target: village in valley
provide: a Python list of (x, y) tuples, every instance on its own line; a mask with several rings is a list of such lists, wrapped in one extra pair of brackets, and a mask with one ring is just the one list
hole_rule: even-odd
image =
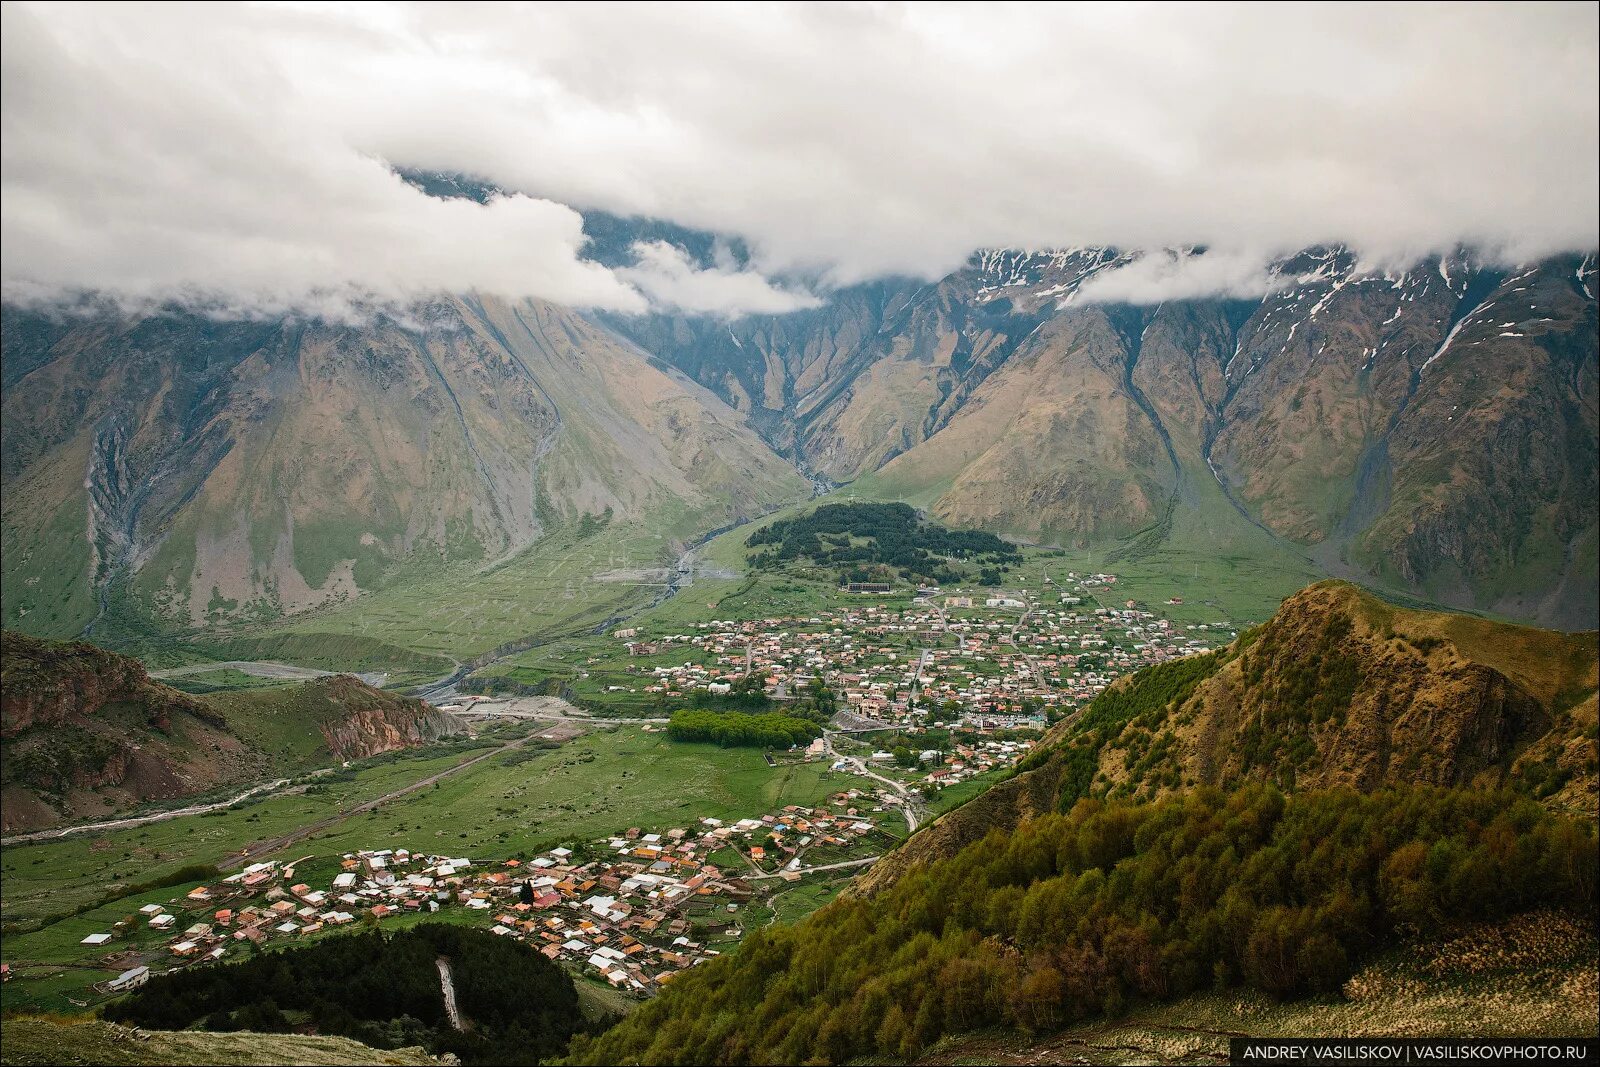
[[(1046, 578), (1044, 592), (989, 590), (978, 595), (921, 587), (908, 606), (878, 603), (894, 592), (892, 585), (862, 583), (847, 587), (855, 603), (803, 616), (700, 622), (679, 631), (648, 634), (633, 626), (615, 632), (632, 661), (623, 669), (637, 680), (605, 686), (610, 693), (636, 693), (659, 700), (690, 699), (697, 693), (726, 694), (752, 678), (777, 705), (824, 686), (837, 703), (834, 736), (873, 738), (879, 730), (912, 737), (931, 730), (965, 738), (967, 743), (918, 751), (930, 787), (954, 783), (1012, 761), (1051, 723), (1085, 704), (1118, 677), (1152, 664), (1205, 651), (1236, 636), (1236, 631), (1200, 622), (1183, 627), (1132, 600), (1115, 604), (1115, 574), (1069, 575), (1059, 583)], [(882, 762), (892, 755), (880, 749), (871, 755)], [(594, 655), (585, 666), (600, 664), (604, 657)]]
[(139, 912), (82, 939), (82, 944), (107, 950), (98, 964), (122, 971), (99, 987), (104, 994), (124, 993), (163, 971), (313, 938), (340, 928), (375, 929), (421, 915), (488, 926), (493, 933), (526, 942), (546, 956), (632, 996), (645, 996), (686, 968), (716, 956), (744, 934), (742, 909), (770, 898), (813, 872), (847, 872), (868, 865), (897, 840), (878, 826), (891, 812), (873, 795), (853, 788), (834, 795), (825, 808), (794, 807), (730, 823), (713, 818), (658, 833), (635, 827), (577, 848), (556, 847), (530, 859), (488, 861), (413, 852), (400, 846), (340, 855), (332, 877), (314, 878), (304, 871), (310, 857), (291, 862), (264, 860), (163, 903), (147, 903)]
[[(850, 583), (813, 611), (771, 617), (626, 625), (590, 642), (574, 666), (590, 686), (584, 714), (565, 702), (562, 739), (595, 729), (671, 736), (662, 711), (741, 696), (775, 712), (806, 701), (829, 712), (814, 741), (763, 753), (767, 767), (814, 763), (839, 786), (824, 802), (720, 819), (702, 815), (675, 826), (620, 826), (609, 836), (509, 855), (447, 856), (381, 839), (335, 856), (263, 859), (166, 901), (157, 900), (81, 939), (83, 966), (118, 975), (93, 986), (99, 997), (116, 996), (163, 972), (354, 930), (383, 929), (428, 920), (471, 924), (526, 943), (576, 974), (631, 998), (645, 998), (676, 975), (733, 947), (753, 927), (805, 914), (921, 825), (1011, 771), (1051, 724), (1074, 714), (1117, 678), (1151, 664), (1207, 650), (1235, 636), (1226, 623), (1176, 623), (1150, 606), (1118, 598), (1115, 574), (1073, 572), (1035, 588), (965, 590)], [(461, 693), (441, 707), (478, 728), (520, 717), (539, 718), (542, 698)], [(804, 905), (782, 912), (776, 902), (789, 892), (804, 893)]]

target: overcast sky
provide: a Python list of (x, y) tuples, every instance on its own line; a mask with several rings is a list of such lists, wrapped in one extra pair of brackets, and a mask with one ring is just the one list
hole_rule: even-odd
[[(7, 300), (52, 300), (89, 290), (132, 302), (178, 298), (238, 311), (337, 310), (353, 298), (400, 302), (435, 292), (472, 290), (623, 310), (673, 306), (712, 313), (773, 312), (813, 303), (831, 287), (892, 273), (940, 277), (978, 247), (1108, 245), (1129, 249), (1208, 245), (1217, 253), (1204, 273), (1148, 269), (1128, 276), (1118, 295), (1140, 298), (1249, 289), (1270, 257), (1316, 243), (1342, 242), (1385, 265), (1467, 242), (1512, 260), (1600, 244), (1600, 66), (1595, 3), (1390, 5), (772, 6), (567, 5), (5, 5), (3, 21), (3, 285)], [(580, 209), (646, 214), (746, 238), (754, 264), (698, 270), (668, 245), (639, 246), (635, 266), (612, 271), (583, 260)], [(515, 193), (486, 205), (429, 198), (394, 177), (392, 165), (475, 173)]]

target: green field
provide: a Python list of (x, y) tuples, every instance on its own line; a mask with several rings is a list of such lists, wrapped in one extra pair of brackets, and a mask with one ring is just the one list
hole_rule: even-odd
[(936, 791), (930, 797), (927, 805), (928, 821), (955, 809), (999, 782), (1011, 776), (1013, 772), (1011, 768), (996, 768)]
[[(394, 758), (361, 768), (346, 780), (332, 780), (311, 793), (283, 795), (208, 814), (182, 817), (104, 833), (85, 833), (40, 843), (10, 845), (4, 850), (2, 867), (4, 894), (0, 914), (7, 926), (30, 924), (100, 898), (119, 885), (153, 880), (189, 864), (222, 862), (248, 844), (276, 837), (445, 769), (482, 750), (427, 750), (415, 758)], [(8, 953), (14, 940), (7, 936)]]
[(221, 668), (214, 670), (206, 671), (160, 679), (165, 684), (185, 692), (200, 695), (247, 690), (282, 688), (297, 683), (289, 679), (276, 680), (248, 674), (240, 670), (229, 668)]
[[(636, 826), (664, 830), (708, 816), (727, 819), (757, 816), (788, 804), (817, 805), (834, 792), (869, 784), (855, 777), (829, 771), (825, 763), (785, 763), (770, 768), (758, 750), (675, 743), (632, 726), (601, 729), (548, 751), (510, 752), (367, 814), (349, 817), (290, 847), (279, 859), (315, 858), (296, 865), (303, 878), (331, 878), (338, 854), (361, 848), (397, 847), (487, 860), (534, 853), (563, 842), (578, 845)], [(89, 933), (107, 931), (141, 904), (180, 897), (193, 883), (123, 898), (80, 914), (47, 921), (102, 898), (118, 885), (154, 879), (189, 864), (222, 862), (248, 844), (275, 837), (404, 786), (482, 752), (480, 748), (376, 763), (306, 794), (281, 796), (227, 811), (5, 849), (3, 870), (6, 957), (22, 976), (4, 987), (6, 1008), (64, 1010), (61, 993), (106, 976), (80, 971), (107, 951), (78, 944)], [(55, 977), (65, 965), (83, 980)]]
[(775, 893), (768, 904), (774, 914), (773, 922), (791, 924), (799, 921), (834, 899), (838, 892), (848, 884), (854, 872), (846, 870), (842, 876), (826, 879), (821, 876), (815, 876), (789, 885)]
[(617, 523), (592, 532), (579, 527), (559, 529), (549, 538), (494, 566), (452, 566), (417, 572), (351, 602), (288, 619), (264, 632), (361, 636), (447, 659), (467, 659), (516, 640), (546, 638), (589, 630), (613, 616), (636, 611), (664, 590), (664, 578), (657, 576), (629, 577), (628, 571), (672, 566), (680, 544), (664, 527)]

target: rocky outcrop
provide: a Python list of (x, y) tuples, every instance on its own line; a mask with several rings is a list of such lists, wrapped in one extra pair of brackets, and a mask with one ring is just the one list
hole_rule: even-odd
[[(141, 803), (179, 799), (226, 785), (288, 774), (425, 744), (462, 730), (455, 719), (420, 700), (377, 690), (350, 676), (330, 676), (301, 684), (194, 697), (150, 680), (139, 661), (83, 643), (46, 642), (4, 631), (4, 716), (0, 752), (3, 757), (3, 827), (6, 831), (31, 830), (88, 817), (105, 818)], [(277, 737), (299, 734), (309, 742), (280, 748), (259, 739), (261, 722), (273, 718)]]
[[(1404, 615), (1381, 609), (1369, 613), (1364, 596), (1343, 583), (1322, 583), (1290, 599), (1236, 656), (1149, 731), (1148, 742), (1133, 729), (1101, 754), (1105, 781), (1134, 783), (1125, 765), (1128, 751), (1148, 752), (1166, 743), (1173, 755), (1160, 766), (1177, 769), (1185, 782), (1229, 786), (1252, 778), (1269, 778), (1306, 787), (1348, 786), (1365, 790), (1398, 783), (1506, 785), (1517, 753), (1550, 730), (1553, 715), (1529, 690), (1493, 667), (1470, 659), (1446, 637), (1407, 632)], [(1138, 778), (1151, 782), (1160, 771), (1153, 764)]]
[(330, 705), (329, 716), (320, 723), (320, 730), (332, 755), (340, 761), (357, 760), (390, 751), (422, 745), (464, 731), (458, 720), (421, 700), (376, 690), (350, 676), (341, 675), (307, 684)]
[(215, 714), (190, 695), (150, 680), (144, 666), (137, 660), (106, 651), (86, 642), (59, 643), (44, 641), (11, 630), (0, 631), (0, 738), (12, 738), (34, 727), (57, 727), (91, 718), (110, 705), (131, 705), (143, 710), (152, 729), (170, 730), (173, 716), (185, 714), (215, 720)]

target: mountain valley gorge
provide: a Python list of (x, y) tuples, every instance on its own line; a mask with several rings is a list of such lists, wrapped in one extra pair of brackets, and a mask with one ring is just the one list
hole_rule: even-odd
[[(419, 566), (510, 560), (558, 527), (643, 522), (679, 543), (838, 485), (864, 497), (908, 500), (944, 521), (1117, 560), (1180, 546), (1189, 553), (1290, 558), (1307, 573), (1354, 578), (1429, 602), (1574, 629), (1596, 626), (1597, 327), (1593, 255), (1509, 267), (1479, 264), (1467, 251), (1385, 272), (1337, 248), (1306, 251), (1275, 264), (1276, 286), (1263, 297), (1110, 304), (1079, 291), (1139, 257), (1106, 249), (984, 252), (937, 282), (885, 280), (835, 291), (818, 307), (781, 315), (593, 314), (464, 295), (340, 322), (289, 318), (223, 322), (195, 312), (50, 314), (7, 306), (4, 313), (5, 623), (57, 637), (91, 628), (114, 595), (138, 618), (181, 629), (269, 620), (352, 599)], [(596, 214), (590, 224), (597, 261), (649, 236), (709, 263), (720, 244), (692, 231)]]

